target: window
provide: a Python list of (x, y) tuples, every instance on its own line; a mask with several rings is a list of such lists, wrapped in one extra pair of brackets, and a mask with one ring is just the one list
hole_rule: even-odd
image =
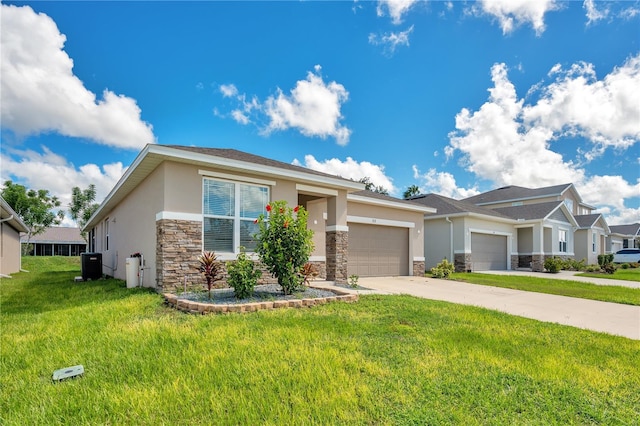
[(596, 253), (596, 248), (597, 236), (595, 232), (593, 233), (592, 234), (592, 252), (595, 253)]
[(569, 199), (565, 199), (564, 202), (570, 212), (573, 214), (573, 200)]
[(256, 246), (253, 236), (258, 230), (258, 226), (255, 221), (261, 213), (265, 212), (266, 205), (269, 201), (269, 187), (209, 179), (205, 178), (203, 182), (203, 232), (204, 250), (229, 253), (237, 253), (240, 246), (244, 246), (248, 252), (254, 251)]
[(559, 251), (563, 253), (567, 253), (567, 231), (565, 230), (559, 230)]
[(109, 249), (109, 218), (107, 218), (104, 222), (104, 233), (105, 231), (104, 237), (105, 251), (108, 251)]

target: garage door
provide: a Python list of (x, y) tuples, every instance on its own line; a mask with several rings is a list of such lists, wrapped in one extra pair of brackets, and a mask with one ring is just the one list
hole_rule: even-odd
[(392, 227), (349, 223), (348, 252), (348, 276), (355, 274), (362, 277), (371, 276), (408, 276), (409, 264), (409, 233), (407, 228)]
[(474, 271), (491, 270), (507, 270), (507, 243), (506, 236), (501, 236), (478, 233), (471, 233), (471, 253), (472, 267)]

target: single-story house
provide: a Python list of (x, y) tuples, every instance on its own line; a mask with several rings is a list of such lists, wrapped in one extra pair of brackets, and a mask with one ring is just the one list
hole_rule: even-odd
[(635, 224), (615, 225), (610, 226), (610, 234), (608, 238), (608, 245), (610, 252), (614, 253), (625, 248), (640, 248), (640, 223), (633, 223)]
[(428, 270), (444, 258), (454, 262), (456, 271), (513, 270), (520, 268), (530, 268), (535, 271), (543, 270), (544, 258), (551, 256), (560, 256), (569, 257), (574, 255), (574, 243), (573, 230), (578, 224), (563, 201), (555, 201), (532, 204), (520, 204), (496, 208), (488, 208), (461, 200), (456, 200), (436, 194), (413, 196), (412, 200), (437, 208), (437, 213), (425, 213), (425, 265)]
[(0, 199), (0, 276), (6, 277), (21, 270), (21, 256), (20, 233), (28, 232), (28, 227), (17, 214), (1, 196)]
[(41, 234), (32, 236), (28, 242), (26, 236), (22, 236), (21, 242), (25, 247), (25, 253), (32, 256), (78, 256), (87, 251), (87, 242), (82, 238), (79, 227), (49, 227)]
[(424, 213), (435, 212), (433, 208), (410, 201), (393, 198), (364, 190), (364, 184), (302, 167), (231, 149), (226, 149), (150, 144), (142, 150), (84, 227), (89, 234), (89, 252), (102, 252), (103, 274), (125, 279), (126, 258), (135, 253), (142, 254), (142, 285), (164, 291), (170, 290), (187, 282), (201, 282), (197, 259), (203, 250), (214, 250), (221, 261), (234, 260), (243, 245), (249, 253), (256, 246), (252, 236), (258, 229), (254, 221), (270, 201), (285, 200), (290, 206), (301, 205), (309, 211), (308, 225), (314, 232), (314, 248), (310, 261), (316, 265), (323, 279), (344, 283), (350, 275), (369, 276), (422, 275), (424, 271)]

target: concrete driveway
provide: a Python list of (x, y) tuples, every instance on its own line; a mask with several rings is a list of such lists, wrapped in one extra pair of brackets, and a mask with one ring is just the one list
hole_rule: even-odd
[(640, 306), (634, 306), (516, 290), (421, 277), (387, 277), (377, 278), (361, 277), (358, 282), (360, 286), (370, 289), (354, 291), (360, 294), (406, 294), (424, 298), (487, 308), (510, 314), (542, 321), (561, 324), (640, 340)]

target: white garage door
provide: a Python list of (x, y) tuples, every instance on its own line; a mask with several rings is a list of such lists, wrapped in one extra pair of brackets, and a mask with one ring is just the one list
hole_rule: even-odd
[(362, 277), (373, 276), (409, 276), (409, 233), (407, 228), (392, 227), (349, 223), (348, 250), (348, 276), (355, 274)]
[(471, 253), (472, 267), (474, 271), (491, 270), (507, 270), (507, 243), (506, 236), (501, 236), (478, 233), (471, 233)]

